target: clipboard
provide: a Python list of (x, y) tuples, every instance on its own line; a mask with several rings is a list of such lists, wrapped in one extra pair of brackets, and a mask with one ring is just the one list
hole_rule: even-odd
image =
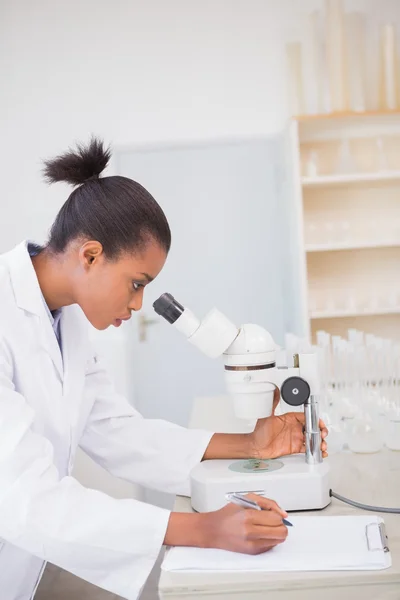
[[(385, 553), (390, 552), (389, 543), (388, 537), (386, 531), (386, 526), (383, 520), (377, 523), (373, 522), (366, 525), (366, 538), (368, 550), (371, 551), (383, 550)], [(372, 539), (372, 529), (376, 529), (378, 527), (380, 542), (381, 543), (377, 545)]]
[(197, 548), (172, 548), (167, 552), (161, 567), (165, 571), (207, 572), (231, 572), (235, 571), (248, 572), (257, 571), (261, 572), (306, 571), (368, 571), (388, 569), (391, 565), (391, 557), (388, 537), (383, 519), (376, 515), (355, 515), (351, 516), (291, 516), (292, 527), (288, 528), (288, 539), (268, 552), (254, 556), (221, 550)]

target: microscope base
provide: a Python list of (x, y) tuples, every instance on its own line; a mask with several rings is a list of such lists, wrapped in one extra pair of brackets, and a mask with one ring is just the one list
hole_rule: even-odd
[(316, 510), (324, 508), (330, 504), (329, 464), (326, 460), (316, 465), (309, 465), (305, 463), (304, 455), (294, 455), (270, 461), (261, 461), (267, 463), (266, 470), (246, 472), (243, 467), (244, 461), (230, 460), (210, 460), (204, 461), (195, 467), (191, 473), (191, 502), (193, 509), (199, 512), (206, 512), (220, 509), (227, 504), (225, 494), (235, 492), (256, 493), (274, 500), (286, 511)]

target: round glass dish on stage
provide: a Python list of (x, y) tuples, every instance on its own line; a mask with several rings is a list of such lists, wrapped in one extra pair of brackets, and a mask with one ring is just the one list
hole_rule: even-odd
[(244, 473), (255, 473), (278, 470), (284, 466), (282, 461), (274, 460), (251, 459), (236, 461), (229, 465), (229, 469), (235, 472)]

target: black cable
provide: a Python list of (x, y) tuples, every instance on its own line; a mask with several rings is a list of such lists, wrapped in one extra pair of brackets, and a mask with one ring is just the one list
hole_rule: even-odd
[(389, 508), (376, 506), (366, 505), (346, 498), (336, 493), (332, 490), (330, 490), (330, 496), (343, 502), (353, 506), (364, 510), (377, 512), (390, 513), (400, 514), (400, 508)]

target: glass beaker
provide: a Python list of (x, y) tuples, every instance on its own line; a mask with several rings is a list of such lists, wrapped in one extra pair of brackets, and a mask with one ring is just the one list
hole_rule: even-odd
[(387, 422), (387, 430), (386, 435), (385, 444), (388, 449), (396, 451), (400, 451), (400, 417), (396, 419), (389, 418)]
[(351, 425), (347, 439), (348, 446), (351, 451), (355, 453), (375, 453), (380, 451), (384, 447), (384, 442), (380, 423), (376, 423), (370, 415), (365, 414), (355, 417)]
[(396, 404), (392, 409), (388, 411), (386, 425), (385, 440), (385, 446), (391, 450), (400, 451), (400, 407)]

